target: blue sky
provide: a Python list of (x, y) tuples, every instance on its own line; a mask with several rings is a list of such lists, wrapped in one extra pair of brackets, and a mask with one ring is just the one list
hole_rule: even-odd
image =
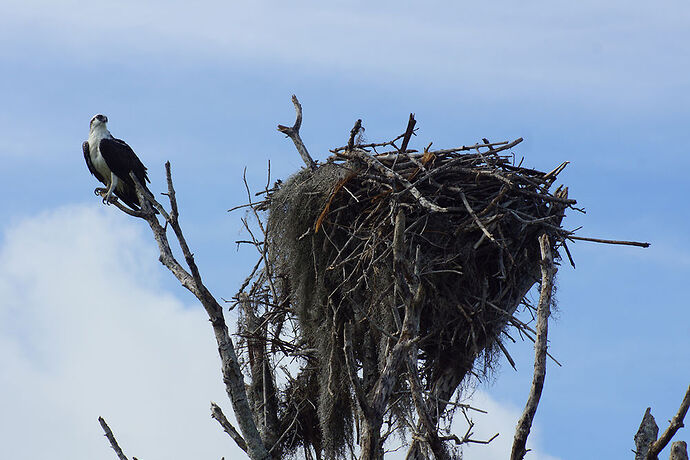
[[(164, 191), (163, 162), (171, 160), (185, 230), (210, 288), (218, 297), (231, 298), (255, 260), (253, 252), (234, 246), (241, 237), (240, 212), (229, 214), (225, 210), (246, 200), (241, 179), (244, 167), (251, 186), (262, 188), (269, 159), (274, 178), (284, 178), (302, 166), (291, 142), (275, 131), (277, 123), (291, 124), (295, 117), (289, 97), (295, 92), (304, 106), (303, 138), (314, 158), (325, 160), (329, 148), (344, 144), (354, 121), (362, 117), (368, 140), (385, 140), (403, 131), (409, 112), (415, 112), (419, 129), (415, 144), (445, 147), (478, 141), (526, 138), (514, 152), (529, 166), (548, 171), (565, 160), (572, 162), (559, 177), (588, 214), (570, 214), (564, 224), (587, 236), (650, 241), (650, 249), (571, 244), (577, 270), (564, 265), (559, 272), (559, 311), (550, 331), (551, 351), (565, 366), (549, 367), (544, 395), (537, 414), (534, 458), (630, 458), (631, 440), (648, 405), (662, 428), (675, 411), (690, 380), (690, 315), (684, 290), (690, 267), (687, 169), (690, 161), (684, 141), (690, 120), (690, 6), (685, 2), (506, 2), (330, 2), (134, 2), (100, 3), (5, 0), (0, 8), (0, 304), (0, 367), (8, 370), (0, 384), (0, 440), (16, 458), (108, 458), (112, 457), (95, 420), (104, 415), (129, 453), (146, 458), (227, 458), (234, 448), (208, 417), (208, 402), (213, 399), (230, 411), (219, 377), (211, 331), (193, 298), (158, 264), (155, 246), (144, 225), (102, 205), (91, 191), (98, 185), (84, 165), (80, 144), (87, 136), (90, 116), (100, 112), (109, 116), (111, 132), (132, 145), (149, 169), (153, 191)], [(489, 418), (476, 420), (482, 433), (501, 431), (501, 445), (466, 450), (467, 458), (503, 458), (531, 381), (532, 344), (519, 342), (510, 348), (519, 365), (516, 373), (504, 362), (491, 384), (480, 385), (475, 397), (492, 409)]]

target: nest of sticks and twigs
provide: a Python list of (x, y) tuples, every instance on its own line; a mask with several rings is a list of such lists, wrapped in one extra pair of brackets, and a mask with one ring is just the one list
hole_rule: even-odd
[[(266, 193), (266, 199), (254, 208), (269, 211), (263, 255), (264, 269), (254, 271), (253, 283), (244, 283), (242, 298), (259, 317), (254, 327), (243, 327), (249, 349), (258, 340), (278, 355), (297, 357), (297, 363), (274, 377), (278, 421), (289, 433), (280, 440), (282, 453), (290, 453), (300, 446), (311, 447), (329, 458), (342, 455), (365, 429), (359, 426), (378, 391), (386, 391), (385, 433), (405, 434), (420, 423), (420, 400), (435, 424), (462, 404), (451, 403), (455, 391), (469, 375), (483, 376), (498, 352), (512, 360), (502, 340), (511, 325), (531, 337), (533, 330), (513, 315), (540, 276), (539, 235), (547, 234), (555, 255), (572, 233), (560, 227), (565, 211), (576, 203), (562, 186), (550, 191), (565, 163), (548, 173), (515, 165), (510, 149), (522, 141), (489, 143), (447, 149), (418, 151), (407, 148), (415, 127), (412, 118), (406, 133), (389, 142), (363, 145), (355, 141), (359, 125), (354, 128), (347, 146), (334, 149), (326, 163), (302, 170)], [(391, 362), (403, 335), (408, 336), (402, 365)], [(390, 390), (381, 387), (388, 366), (397, 366)]]

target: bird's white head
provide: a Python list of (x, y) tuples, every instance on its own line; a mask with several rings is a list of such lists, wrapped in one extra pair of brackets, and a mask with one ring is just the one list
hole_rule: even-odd
[(93, 116), (90, 122), (90, 131), (103, 130), (107, 130), (106, 123), (108, 122), (108, 118), (106, 116), (101, 114), (96, 114), (98, 115)]

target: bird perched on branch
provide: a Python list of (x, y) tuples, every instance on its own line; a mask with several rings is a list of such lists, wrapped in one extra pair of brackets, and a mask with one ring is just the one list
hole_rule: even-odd
[(91, 120), (88, 140), (82, 144), (85, 160), (89, 171), (108, 188), (98, 188), (93, 192), (103, 197), (103, 202), (107, 204), (115, 200), (113, 194), (118, 197), (132, 209), (137, 210), (141, 207), (137, 196), (135, 184), (130, 176), (132, 172), (147, 191), (146, 182), (150, 182), (147, 175), (147, 169), (142, 163), (128, 144), (122, 140), (113, 137), (106, 126), (108, 119), (105, 115), (97, 114)]

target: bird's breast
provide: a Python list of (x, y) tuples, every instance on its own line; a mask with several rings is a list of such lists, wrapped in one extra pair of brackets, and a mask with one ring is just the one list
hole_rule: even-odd
[(93, 166), (101, 175), (106, 181), (107, 185), (110, 185), (111, 171), (101, 154), (99, 149), (100, 139), (96, 138), (92, 138), (90, 135), (88, 142), (89, 142), (89, 152)]

